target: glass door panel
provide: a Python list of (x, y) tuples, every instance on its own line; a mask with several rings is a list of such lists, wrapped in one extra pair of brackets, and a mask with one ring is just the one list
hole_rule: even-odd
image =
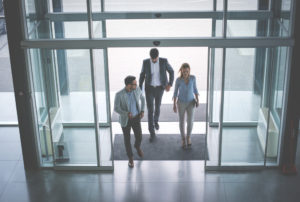
[[(65, 166), (91, 166), (96, 167), (98, 164), (98, 157), (96, 139), (97, 133), (95, 129), (94, 115), (94, 111), (91, 72), (91, 65), (89, 57), (89, 50), (66, 50), (65, 57), (61, 57), (59, 50), (39, 49), (34, 49), (30, 52), (32, 57), (35, 57), (41, 61), (40, 63), (32, 63), (32, 68), (35, 68), (34, 75), (36, 86), (40, 85), (40, 88), (44, 87), (45, 91), (45, 105), (41, 104), (41, 96), (36, 95), (36, 106), (43, 105), (46, 109), (48, 114), (43, 122), (46, 130), (44, 137), (39, 139), (41, 146), (41, 150), (42, 156), (48, 153), (56, 167)], [(60, 86), (68, 82), (69, 88), (63, 92), (60, 90)], [(37, 69), (43, 74), (38, 78), (44, 82), (44, 86), (38, 83)], [(65, 64), (67, 71), (62, 71), (63, 66), (58, 64)], [(39, 107), (38, 112), (43, 110)], [(41, 136), (44, 134), (41, 132)]]
[(222, 74), (223, 48), (210, 48), (209, 55), (209, 72), (208, 101), (208, 111), (207, 132), (207, 141), (206, 139), (208, 154), (208, 158), (210, 158), (206, 160), (206, 166), (218, 166), (219, 162), (219, 150), (220, 144), (219, 129), (220, 125), (219, 121), (221, 88)]
[(96, 49), (98, 50), (93, 50), (94, 57), (95, 79), (96, 89), (98, 114), (99, 128), (99, 144), (100, 166), (113, 166), (113, 156), (112, 139), (111, 124), (109, 90), (109, 86), (108, 84), (109, 82), (107, 64), (105, 61), (106, 59), (106, 50), (100, 49)]
[[(241, 48), (237, 49), (231, 48), (226, 50), (225, 75), (224, 102), (224, 110), (223, 123), (234, 122), (250, 122), (257, 121), (258, 111), (260, 104), (261, 97), (254, 92), (255, 78), (255, 49), (245, 48)], [(261, 69), (265, 66), (260, 66)]]
[[(128, 20), (106, 20), (107, 38), (125, 38), (148, 37), (208, 37), (212, 36), (212, 19), (132, 19)], [(94, 36), (98, 38), (102, 36), (100, 36)]]
[(213, 8), (213, 1), (208, 0), (196, 1), (185, 1), (175, 0), (177, 1), (171, 0), (160, 1), (158, 0), (142, 0), (138, 1), (132, 0), (128, 0), (125, 2), (121, 2), (114, 0), (106, 0), (105, 3), (105, 10), (108, 11), (120, 12), (120, 11), (124, 12), (125, 11), (142, 11), (146, 12), (153, 11), (205, 11), (212, 10)]
[(268, 109), (262, 103), (263, 91), (262, 87), (266, 79), (264, 76), (266, 65), (266, 57), (261, 57), (261, 55), (256, 55), (257, 51), (264, 55), (267, 49), (241, 48), (227, 48), (226, 53), (224, 80), (223, 118), (222, 139), (221, 165), (239, 165), (243, 166), (248, 165), (263, 165), (264, 163), (265, 140), (266, 134), (268, 115)]
[(44, 74), (44, 70), (41, 60), (40, 51), (36, 49), (32, 49), (27, 52), (29, 57), (28, 62), (30, 65), (30, 76), (33, 89), (33, 93), (32, 94), (34, 102), (35, 108), (35, 116), (36, 118), (35, 122), (37, 125), (37, 138), (39, 143), (38, 146), (40, 153), (41, 165), (42, 167), (53, 166), (53, 156), (52, 143), (52, 139), (49, 126), (49, 116), (47, 108), (46, 90), (45, 83)]
[(266, 156), (266, 161), (267, 165), (278, 165), (278, 158), (281, 135), (280, 134), (281, 126), (281, 122), (283, 114), (283, 105), (284, 101), (283, 99), (284, 95), (285, 79), (286, 72), (288, 68), (288, 53), (289, 51), (288, 47), (279, 47), (274, 49), (274, 64), (272, 67), (272, 80), (271, 80), (269, 96), (270, 96), (269, 106), (270, 110), (269, 123), (266, 145), (267, 149)]
[[(59, 108), (61, 112), (61, 119), (52, 119), (52, 122), (61, 122), (63, 126), (61, 133), (57, 134), (53, 130), (53, 139), (54, 147), (56, 150), (56, 166), (67, 166), (71, 165), (82, 166), (98, 166), (97, 141), (97, 132), (95, 126), (95, 120), (94, 97), (92, 83), (93, 82), (92, 77), (93, 75), (91, 70), (90, 51), (88, 50), (66, 50), (65, 58), (56, 57), (56, 64), (59, 64), (64, 58), (68, 74), (64, 74), (64, 78), (69, 84), (69, 90), (63, 94), (59, 92), (59, 87), (57, 90), (59, 97)], [(56, 80), (59, 86), (63, 80), (62, 78), (58, 79), (60, 71), (58, 69), (59, 65), (54, 65), (57, 72)], [(60, 53), (56, 50), (56, 56)]]

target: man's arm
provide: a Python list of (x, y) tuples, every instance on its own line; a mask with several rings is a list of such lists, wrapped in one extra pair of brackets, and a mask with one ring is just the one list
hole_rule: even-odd
[(142, 89), (143, 83), (145, 79), (145, 61), (143, 61), (142, 69), (140, 74), (139, 81), (139, 85), (140, 89)]
[(141, 90), (142, 89), (139, 89), (140, 97), (139, 98), (141, 101), (141, 109), (140, 118), (143, 118), (144, 116), (145, 101), (145, 99)]
[(174, 71), (170, 64), (169, 65), (167, 58), (166, 60), (166, 69), (169, 74), (169, 81), (168, 85), (171, 86), (173, 85), (174, 77)]
[(114, 104), (114, 111), (121, 115), (128, 115), (128, 112), (127, 112), (123, 110), (122, 111), (121, 105), (121, 101), (120, 96), (121, 98), (120, 94), (116, 94)]
[(145, 104), (145, 97), (144, 97), (142, 92), (141, 91), (140, 89), (140, 93), (141, 107), (141, 111), (144, 112)]

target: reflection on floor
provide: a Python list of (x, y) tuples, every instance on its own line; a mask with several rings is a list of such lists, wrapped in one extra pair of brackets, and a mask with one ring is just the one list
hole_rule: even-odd
[[(222, 164), (231, 163), (241, 163), (239, 164), (250, 163), (263, 164), (264, 157), (264, 153), (260, 147), (257, 135), (256, 127), (224, 127), (223, 131), (222, 146)], [(67, 146), (70, 160), (67, 162), (62, 162), (69, 164), (97, 164), (96, 141), (95, 129), (91, 127), (86, 127), (74, 128), (66, 127), (64, 130), (64, 136), (63, 141)], [(219, 135), (217, 127), (210, 127), (207, 138), (209, 158), (208, 165), (215, 164), (218, 162)], [(110, 128), (100, 128), (100, 151), (102, 162), (110, 162), (112, 153), (111, 149), (110, 132)], [(158, 137), (165, 134), (178, 134), (178, 141), (180, 139), (178, 123), (174, 122), (160, 122), (160, 131), (156, 131)], [(205, 134), (205, 122), (195, 122), (193, 132), (193, 134)], [(114, 134), (123, 134), (119, 123), (113, 121), (112, 126), (112, 144), (114, 143)], [(143, 134), (149, 134), (147, 123), (143, 122), (142, 127)], [(143, 141), (149, 144), (148, 140), (144, 138)]]
[[(254, 163), (254, 164), (263, 165), (264, 161), (264, 151), (261, 149), (259, 140), (257, 135), (257, 131), (256, 127), (224, 127), (222, 133), (223, 134), (222, 139), (222, 156), (221, 163), (224, 165), (232, 164), (230, 165), (237, 164), (242, 165)], [(209, 165), (214, 166), (218, 164), (219, 146), (219, 131), (218, 127), (209, 127), (208, 130), (207, 140), (208, 150), (210, 161), (206, 163)]]
[[(61, 202), (83, 202), (110, 201), (139, 202), (155, 201), (160, 202), (172, 201), (173, 202), (205, 202), (209, 201), (216, 202), (252, 202), (255, 196), (255, 201), (268, 202), (298, 202), (300, 197), (299, 186), (300, 188), (300, 175), (294, 176), (283, 176), (278, 169), (267, 169), (259, 171), (231, 172), (204, 172), (204, 161), (135, 161), (135, 167), (132, 169), (128, 168), (126, 161), (115, 161), (114, 168), (114, 172), (110, 173), (104, 172), (57, 171), (46, 169), (37, 171), (25, 172), (21, 155), (19, 132), (17, 127), (0, 127), (0, 202), (48, 202), (52, 201)], [(298, 148), (296, 160), (298, 172), (300, 172), (300, 151)], [(298, 147), (300, 144), (300, 138), (298, 138)]]
[(223, 127), (222, 148), (222, 162), (225, 163), (241, 163), (239, 162), (246, 163), (259, 163), (263, 164), (264, 160), (264, 153), (260, 147), (258, 138), (257, 133), (257, 127)]
[(63, 140), (67, 146), (68, 151), (70, 160), (65, 163), (72, 164), (88, 164), (97, 165), (97, 159), (95, 135), (95, 130), (92, 128), (65, 128), (64, 131)]

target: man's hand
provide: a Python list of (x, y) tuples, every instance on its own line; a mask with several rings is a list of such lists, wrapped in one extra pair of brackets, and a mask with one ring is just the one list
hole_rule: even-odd
[(165, 88), (166, 91), (168, 92), (170, 90), (171, 86), (172, 85), (167, 85)]
[(140, 115), (141, 120), (144, 116), (144, 112), (141, 112)]
[(133, 118), (132, 113), (130, 111), (128, 114), (128, 118), (131, 119)]
[(177, 112), (177, 108), (175, 103), (173, 106), (173, 110), (176, 114)]

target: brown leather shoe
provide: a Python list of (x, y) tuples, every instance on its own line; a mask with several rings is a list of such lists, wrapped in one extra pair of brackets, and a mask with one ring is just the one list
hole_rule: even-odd
[(135, 148), (137, 149), (137, 152), (140, 158), (141, 156), (141, 159), (144, 155), (143, 151), (139, 148)]

